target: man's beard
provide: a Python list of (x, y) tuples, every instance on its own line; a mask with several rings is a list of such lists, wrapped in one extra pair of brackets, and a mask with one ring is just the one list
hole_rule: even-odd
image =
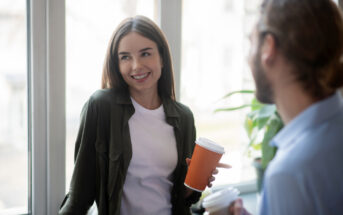
[(267, 78), (264, 70), (261, 63), (261, 46), (258, 52), (253, 60), (253, 66), (252, 70), (255, 82), (256, 88), (255, 97), (256, 95), (257, 100), (261, 102), (261, 103), (272, 104), (274, 103), (274, 97), (271, 84)]

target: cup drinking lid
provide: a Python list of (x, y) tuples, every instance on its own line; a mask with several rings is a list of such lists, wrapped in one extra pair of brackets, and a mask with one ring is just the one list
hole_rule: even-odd
[(225, 189), (224, 189), (211, 194), (205, 198), (204, 197), (203, 204), (202, 202), (204, 208), (205, 208), (209, 211), (216, 211), (228, 206), (234, 201), (238, 198), (239, 192), (236, 188), (230, 187)]
[(220, 154), (224, 154), (225, 151), (223, 146), (220, 145), (206, 138), (200, 137), (195, 141), (198, 145), (199, 145), (211, 151), (213, 151)]

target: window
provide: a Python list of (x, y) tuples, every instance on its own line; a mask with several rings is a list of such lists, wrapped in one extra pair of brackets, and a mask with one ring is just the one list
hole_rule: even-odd
[(233, 168), (229, 170), (221, 170), (213, 185), (232, 184), (251, 181), (255, 178), (255, 173), (251, 164), (252, 158), (247, 155), (247, 146), (248, 142), (243, 125), (246, 111), (226, 112), (213, 113), (215, 109), (226, 106), (237, 106), (250, 100), (238, 95), (231, 98), (227, 103), (220, 99), (229, 92), (244, 89), (253, 89), (254, 87), (246, 59), (248, 48), (248, 35), (257, 15), (260, 0), (249, 1), (245, 0), (219, 0), (215, 2), (208, 0), (201, 1), (193, 0), (184, 0), (182, 11), (182, 55), (181, 78), (181, 101), (191, 108), (195, 116), (197, 135), (209, 138), (225, 146), (226, 152), (221, 161), (231, 164)]
[(4, 0), (0, 2), (0, 57), (1, 61), (0, 66), (0, 163), (0, 214), (17, 213), (28, 213), (28, 137), (27, 126), (28, 122), (27, 117), (28, 113), (27, 96), (27, 32), (26, 23), (26, 1), (20, 0)]

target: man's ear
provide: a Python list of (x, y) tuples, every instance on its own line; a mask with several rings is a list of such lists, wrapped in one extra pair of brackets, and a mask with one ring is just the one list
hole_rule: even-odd
[(276, 43), (274, 36), (270, 34), (267, 34), (264, 39), (263, 44), (261, 48), (261, 62), (263, 66), (270, 66), (273, 64), (276, 57), (277, 50)]

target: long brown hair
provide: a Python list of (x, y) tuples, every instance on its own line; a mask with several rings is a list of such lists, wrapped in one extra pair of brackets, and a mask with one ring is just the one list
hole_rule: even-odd
[(264, 0), (261, 9), (261, 17), (257, 27), (260, 37), (261, 42), (263, 36), (269, 33), (273, 35), (276, 41), (277, 46), (286, 57), (296, 68), (296, 78), (311, 95), (318, 99), (322, 99), (336, 91), (336, 89), (343, 85), (343, 27), (342, 14), (336, 5), (330, 0)]
[(112, 35), (108, 47), (104, 64), (102, 76), (101, 88), (113, 88), (119, 91), (124, 92), (128, 92), (128, 87), (127, 83), (123, 79), (119, 69), (119, 65), (118, 50), (119, 43), (124, 36), (131, 32), (136, 32), (149, 39), (156, 43), (160, 55), (163, 63), (163, 67), (161, 72), (161, 76), (158, 82), (158, 92), (160, 97), (167, 98), (175, 99), (174, 79), (173, 74), (173, 69), (171, 57), (170, 50), (168, 43), (165, 36), (161, 30), (153, 21), (146, 17), (142, 16), (136, 16), (134, 17), (128, 18), (122, 21)]

